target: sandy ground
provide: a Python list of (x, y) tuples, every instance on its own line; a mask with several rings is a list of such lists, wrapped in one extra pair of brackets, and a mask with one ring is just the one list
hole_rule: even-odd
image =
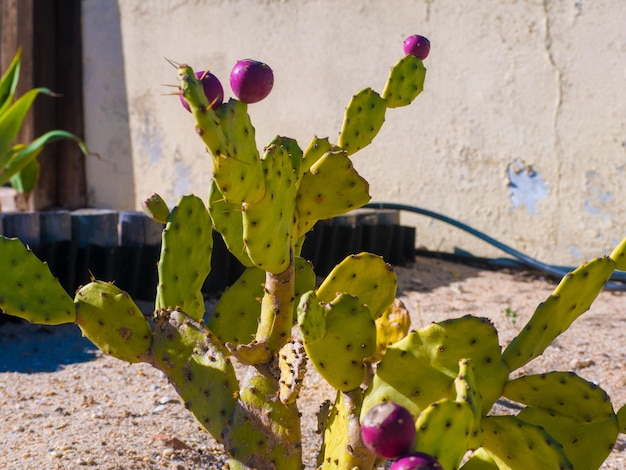
[[(223, 468), (224, 458), (217, 444), (199, 429), (161, 373), (144, 364), (130, 365), (102, 355), (83, 337), (75, 326), (45, 327), (21, 323), (8, 323), (0, 326), (0, 469), (70, 469), (87, 467), (102, 469), (202, 469)], [(429, 258), (419, 258), (413, 266), (396, 269), (399, 278), (400, 296), (411, 312), (413, 328), (417, 328), (442, 319), (471, 314), (490, 318), (500, 332), (500, 343), (505, 346), (532, 314), (535, 308), (555, 288), (555, 283), (527, 272), (491, 271)], [(525, 367), (523, 372), (532, 373), (559, 370), (573, 370), (584, 378), (597, 383), (607, 391), (617, 409), (626, 402), (626, 293), (603, 292), (591, 308), (539, 358)], [(317, 423), (315, 415), (321, 402), (334, 394), (314, 372), (308, 372), (299, 404), (303, 413), (303, 442), (307, 469), (314, 468), (314, 456), (320, 437), (314, 433)], [(603, 469), (626, 469), (626, 439), (622, 434)]]

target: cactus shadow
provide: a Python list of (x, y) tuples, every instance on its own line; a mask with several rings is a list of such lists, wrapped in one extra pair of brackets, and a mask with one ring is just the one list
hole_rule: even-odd
[(74, 324), (70, 324), (54, 326), (36, 325), (17, 319), (11, 319), (0, 322), (0, 373), (9, 372), (29, 373), (54, 372), (69, 364), (84, 362), (96, 359), (96, 347), (87, 339), (83, 337), (79, 328)]
[(429, 293), (443, 287), (450, 287), (464, 282), (473, 277), (479, 277), (482, 270), (494, 270), (478, 263), (469, 263), (450, 257), (439, 256), (439, 254), (422, 252), (418, 255), (413, 263), (402, 266), (393, 266), (398, 276), (398, 296), (413, 292), (422, 293)]

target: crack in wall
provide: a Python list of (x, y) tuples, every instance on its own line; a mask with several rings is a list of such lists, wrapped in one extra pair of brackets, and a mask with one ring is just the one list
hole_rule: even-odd
[(549, 4), (552, 0), (543, 0), (542, 4), (544, 20), (544, 44), (547, 60), (554, 72), (556, 87), (556, 100), (552, 122), (553, 138), (552, 145), (557, 164), (556, 179), (553, 185), (556, 199), (556, 213), (553, 219), (557, 222), (549, 229), (549, 232), (554, 244), (558, 244), (558, 227), (560, 226), (561, 204), (561, 182), (560, 180), (562, 172), (562, 151), (559, 132), (559, 121), (562, 109), (563, 99), (563, 73), (557, 64), (554, 55), (552, 39), (552, 23)]

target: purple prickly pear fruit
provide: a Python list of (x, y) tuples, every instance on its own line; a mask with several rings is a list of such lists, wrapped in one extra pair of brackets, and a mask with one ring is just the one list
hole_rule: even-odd
[(443, 468), (436, 458), (428, 454), (420, 452), (414, 452), (409, 455), (401, 458), (397, 460), (391, 465), (390, 470), (441, 470)]
[(430, 50), (430, 41), (426, 37), (419, 35), (411, 35), (405, 39), (404, 44), (404, 53), (407, 55), (412, 55), (417, 57), (423, 61), (428, 55)]
[(250, 59), (244, 59), (237, 62), (233, 68), (230, 77), (230, 84), (234, 94), (240, 100), (246, 103), (255, 103), (265, 98), (271, 92), (274, 82), (274, 77), (272, 69), (265, 63)]
[[(199, 71), (194, 74), (202, 82), (204, 93), (213, 109), (217, 108), (223, 102), (224, 94), (223, 88), (218, 78), (208, 71)], [(181, 94), (180, 99), (183, 106), (190, 112), (192, 110)]]
[(361, 434), (364, 443), (369, 450), (384, 458), (397, 458), (408, 454), (414, 445), (416, 434), (414, 419), (410, 412), (402, 406), (393, 402), (384, 402), (372, 407), (366, 415), (361, 424)]

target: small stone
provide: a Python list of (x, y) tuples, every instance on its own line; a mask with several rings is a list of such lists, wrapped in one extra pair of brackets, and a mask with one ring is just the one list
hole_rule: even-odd
[(164, 405), (158, 405), (153, 409), (151, 413), (154, 414), (158, 413), (164, 410), (167, 407)]

